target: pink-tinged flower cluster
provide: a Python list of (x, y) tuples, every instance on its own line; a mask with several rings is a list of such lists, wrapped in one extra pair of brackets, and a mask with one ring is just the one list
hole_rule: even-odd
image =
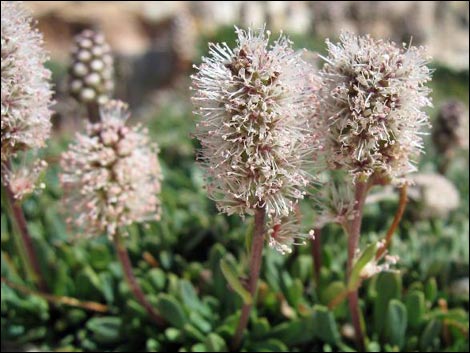
[(48, 57), (43, 49), (42, 36), (33, 26), (33, 20), (25, 10), (17, 2), (1, 1), (1, 142), (1, 159), (3, 163), (20, 151), (43, 147), (50, 133), (51, 125), (50, 119), (51, 113), (50, 109), (52, 92), (49, 80), (52, 73), (43, 66)]
[(379, 178), (395, 183), (401, 183), (403, 175), (416, 170), (412, 160), (423, 150), (422, 129), (429, 125), (429, 117), (422, 109), (432, 105), (429, 97), (430, 89), (425, 86), (430, 79), (431, 70), (427, 67), (428, 60), (422, 47), (397, 47), (395, 43), (344, 33), (340, 36), (340, 42), (336, 44), (327, 41), (328, 56), (323, 58), (326, 62), (321, 73), (324, 85), (322, 92), (322, 113), (328, 135), (326, 142), (326, 152), (331, 168), (348, 170), (355, 178), (366, 178), (373, 175)]
[(311, 116), (312, 79), (314, 75), (312, 67), (300, 58), (301, 53), (297, 53), (292, 49), (290, 41), (282, 35), (270, 45), (269, 40), (270, 32), (263, 29), (257, 31), (236, 29), (238, 39), (236, 48), (230, 49), (226, 43), (210, 45), (210, 55), (204, 58), (192, 80), (194, 93), (193, 100), (195, 112), (200, 118), (197, 125), (196, 134), (202, 146), (200, 158), (206, 173), (206, 185), (209, 196), (216, 201), (219, 210), (228, 214), (252, 214), (256, 208), (266, 207), (268, 217), (285, 217), (291, 213), (295, 204), (304, 197), (311, 178), (307, 170), (316, 151), (315, 144), (307, 117)]
[(20, 200), (27, 195), (37, 190), (45, 189), (45, 184), (41, 182), (38, 185), (38, 180), (47, 167), (47, 163), (42, 160), (36, 160), (35, 162), (26, 163), (10, 171), (5, 165), (2, 177), (3, 178), (2, 182), (6, 185), (8, 185), (16, 200)]
[(295, 205), (306, 195), (306, 189), (313, 179), (309, 171), (318, 150), (317, 141), (310, 125), (314, 106), (316, 84), (314, 68), (300, 58), (302, 53), (293, 51), (292, 43), (283, 35), (270, 45), (270, 33), (263, 28), (258, 31), (249, 30), (245, 31), (237, 28), (237, 46), (232, 50), (226, 43), (210, 45), (209, 56), (204, 58), (196, 74), (192, 76), (195, 112), (200, 118), (197, 125), (196, 134), (202, 146), (200, 161), (205, 171), (206, 185), (209, 197), (216, 201), (218, 209), (223, 213), (244, 215), (253, 214), (256, 209), (265, 207), (269, 224), (276, 228), (270, 234), (270, 245), (284, 254), (294, 244), (298, 233), (290, 221), (283, 225), (281, 221), (291, 216)]
[(134, 223), (160, 219), (160, 202), (158, 197), (161, 187), (162, 176), (158, 157), (158, 146), (150, 142), (147, 130), (139, 126), (129, 128), (125, 124), (129, 116), (126, 104), (112, 100), (101, 108), (101, 122), (88, 125), (86, 134), (77, 134), (76, 140), (62, 156), (61, 163), (62, 169), (60, 180), (65, 192), (65, 207), (72, 216), (67, 222), (71, 222), (87, 236), (106, 234), (113, 236), (122, 228)]
[(275, 217), (269, 219), (267, 227), (268, 242), (269, 246), (284, 255), (292, 252), (292, 246), (297, 245), (305, 245), (308, 239), (314, 239), (314, 231), (310, 230), (307, 234), (304, 234), (301, 229), (300, 222), (296, 217), (294, 213), (286, 217)]

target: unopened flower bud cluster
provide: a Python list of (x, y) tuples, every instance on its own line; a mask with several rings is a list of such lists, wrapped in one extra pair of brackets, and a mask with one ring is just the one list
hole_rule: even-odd
[(70, 69), (70, 73), (69, 90), (72, 96), (82, 103), (90, 103), (105, 104), (110, 98), (114, 88), (114, 75), (113, 60), (110, 47), (107, 43), (103, 34), (87, 29), (78, 34), (75, 39), (75, 46), (72, 52), (72, 63)]

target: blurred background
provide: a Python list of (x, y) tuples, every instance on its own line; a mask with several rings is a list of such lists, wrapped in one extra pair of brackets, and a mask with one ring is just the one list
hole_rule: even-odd
[[(234, 25), (260, 27), (264, 24), (275, 34), (282, 30), (289, 35), (297, 49), (307, 48), (312, 51), (304, 57), (321, 68), (322, 63), (316, 53), (325, 54), (325, 37), (334, 41), (342, 30), (428, 47), (434, 71), (432, 84), (434, 108), (429, 110), (433, 127), (425, 137), (426, 154), (421, 158), (405, 216), (394, 240), (392, 253), (400, 256), (399, 273), (383, 274), (365, 284), (361, 294), (372, 350), (468, 351), (469, 261), (469, 205), (468, 111), (469, 97), (469, 4), (464, 1), (218, 1), (30, 1), (24, 3), (36, 18), (51, 57), (48, 66), (52, 70), (56, 94), (53, 137), (43, 153), (50, 166), (46, 178), (47, 190), (31, 197), (23, 204), (30, 228), (53, 293), (106, 303), (111, 309), (107, 315), (96, 315), (82, 310), (50, 306), (42, 298), (25, 296), (2, 283), (2, 348), (6, 345), (75, 350), (119, 349), (200, 351), (223, 350), (235, 321), (233, 315), (241, 302), (228, 288), (218, 266), (220, 258), (229, 258), (241, 273), (245, 274), (244, 239), (252, 223), (220, 215), (204, 192), (201, 172), (195, 163), (196, 142), (190, 137), (194, 126), (189, 87), (193, 64), (199, 64), (209, 42), (225, 41), (232, 47), (235, 42)], [(156, 332), (122, 283), (118, 264), (105, 237), (91, 241), (76, 240), (64, 224), (59, 201), (61, 193), (57, 180), (57, 161), (75, 133), (83, 130), (85, 112), (68, 93), (70, 55), (74, 36), (86, 28), (102, 31), (111, 47), (115, 62), (115, 97), (128, 102), (133, 112), (132, 122), (143, 122), (161, 148), (160, 158), (165, 178), (162, 193), (163, 215), (161, 223), (131, 227), (128, 246), (140, 280), (150, 299), (159, 304), (159, 292), (165, 292), (176, 309), (169, 314), (182, 320), (171, 320), (171, 331)], [(345, 305), (329, 313), (325, 306), (343, 286), (346, 242), (341, 229), (329, 225), (322, 235), (324, 264), (319, 282), (313, 280), (312, 260), (309, 246), (297, 248), (293, 256), (283, 257), (271, 250), (266, 250), (257, 317), (248, 336), (247, 349), (271, 351), (316, 351), (347, 350), (354, 346)], [(393, 218), (398, 198), (396, 190), (386, 188), (370, 195), (365, 214), (363, 244), (380, 239)], [(15, 254), (7, 218), (2, 211), (2, 277), (22, 283), (20, 263)], [(403, 331), (395, 332), (392, 327), (404, 328), (387, 316), (387, 306), (393, 298), (401, 302), (408, 311), (409, 320)], [(308, 228), (315, 217), (308, 200), (302, 205), (303, 221)]]

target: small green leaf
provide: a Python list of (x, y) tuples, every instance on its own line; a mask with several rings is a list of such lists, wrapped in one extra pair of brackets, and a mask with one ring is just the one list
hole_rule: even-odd
[(258, 342), (255, 343), (250, 345), (250, 350), (248, 351), (255, 352), (288, 352), (289, 350), (287, 346), (282, 342), (280, 340), (274, 339), (269, 339), (269, 340)]
[(93, 339), (98, 343), (107, 344), (115, 344), (121, 340), (121, 334), (120, 330), (122, 323), (122, 319), (118, 317), (97, 317), (89, 320), (86, 325), (87, 329), (91, 331)]
[(313, 269), (312, 256), (310, 255), (299, 255), (294, 264), (293, 269), (293, 275), (294, 277), (299, 279), (303, 282), (305, 283), (306, 282), (311, 278)]
[(171, 342), (176, 342), (180, 340), (181, 336), (181, 332), (180, 330), (173, 327), (170, 327), (165, 330), (165, 337)]
[(210, 332), (212, 328), (212, 327), (211, 323), (203, 318), (199, 313), (195, 311), (191, 311), (189, 315), (189, 321), (200, 331), (206, 334)]
[(157, 291), (160, 291), (164, 289), (166, 281), (166, 276), (163, 270), (162, 270), (158, 268), (152, 268), (147, 274), (149, 278), (150, 282)]
[(203, 303), (201, 301), (197, 295), (196, 291), (193, 286), (192, 283), (186, 280), (180, 280), (180, 292), (181, 298), (186, 307), (192, 311), (195, 311), (207, 318), (209, 318), (213, 315), (209, 307)]
[(312, 333), (318, 337), (321, 340), (327, 343), (336, 345), (339, 342), (340, 336), (333, 314), (325, 306), (315, 305), (313, 309), (313, 318), (314, 325)]
[(102, 285), (101, 290), (102, 293), (107, 303), (112, 304), (114, 301), (114, 292), (113, 279), (112, 275), (108, 272), (103, 272), (99, 274), (99, 277)]
[(350, 278), (348, 284), (348, 290), (355, 290), (359, 285), (361, 278), (360, 276), (363, 269), (368, 263), (374, 259), (377, 249), (377, 243), (369, 244), (366, 249), (362, 253), (355, 263), (351, 272)]
[(422, 351), (427, 351), (432, 350), (436, 348), (436, 340), (439, 340), (439, 338), (442, 326), (441, 321), (436, 319), (433, 319), (428, 323), (421, 336), (420, 341), (420, 347)]
[(424, 316), (426, 308), (425, 303), (425, 297), (423, 292), (419, 291), (412, 291), (407, 295), (406, 300), (406, 306), (408, 314), (408, 320), (411, 328), (415, 329), (419, 327), (423, 321)]
[(402, 287), (401, 278), (398, 274), (390, 272), (383, 272), (379, 274), (375, 283), (376, 289), (376, 297), (374, 301), (374, 320), (377, 332), (379, 335), (383, 335), (384, 324), (389, 302), (393, 299), (400, 299)]
[(161, 345), (157, 340), (153, 338), (149, 338), (146, 343), (146, 345), (147, 351), (152, 352), (157, 352), (161, 350)]
[(408, 318), (407, 311), (405, 305), (396, 299), (392, 299), (389, 303), (387, 313), (385, 327), (385, 333), (386, 341), (390, 344), (397, 347), (402, 348), (404, 344)]
[(330, 303), (333, 299), (337, 298), (340, 294), (344, 293), (346, 289), (345, 284), (341, 281), (335, 281), (331, 283), (326, 287), (326, 288), (322, 290), (320, 296), (322, 304), (326, 305)]
[(184, 333), (189, 337), (194, 340), (201, 342), (205, 341), (206, 337), (206, 335), (202, 333), (194, 326), (188, 323), (189, 324), (184, 325)]
[(157, 308), (160, 313), (166, 321), (167, 321), (176, 328), (182, 329), (187, 322), (187, 318), (185, 313), (179, 302), (175, 298), (171, 296), (166, 294), (161, 294), (158, 299)]
[(207, 348), (203, 343), (197, 343), (191, 347), (191, 352), (211, 352)]
[(272, 328), (269, 333), (269, 337), (277, 338), (289, 346), (306, 344), (314, 339), (315, 331), (316, 326), (314, 320), (317, 318), (312, 315), (298, 319), (297, 319), (280, 324)]
[(438, 291), (437, 287), (437, 283), (435, 278), (431, 278), (426, 282), (425, 287), (425, 295), (427, 300), (432, 303), (436, 300)]
[(236, 293), (240, 295), (246, 305), (251, 305), (253, 300), (251, 295), (244, 287), (240, 281), (237, 274), (235, 267), (233, 264), (225, 259), (221, 259), (220, 263), (220, 267), (222, 272), (230, 286)]
[(251, 327), (252, 325), (251, 333), (253, 337), (262, 337), (267, 334), (270, 330), (270, 326), (269, 321), (265, 318), (257, 318), (252, 321)]
[(209, 333), (205, 341), (205, 345), (208, 349), (209, 352), (227, 352), (228, 350), (226, 343), (223, 338), (218, 335), (214, 333)]

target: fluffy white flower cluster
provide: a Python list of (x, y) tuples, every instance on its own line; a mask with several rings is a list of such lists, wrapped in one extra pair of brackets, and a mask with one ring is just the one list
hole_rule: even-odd
[[(44, 162), (38, 161), (36, 165), (31, 167), (23, 166), (17, 172), (9, 163), (10, 158), (16, 156), (18, 152), (30, 150), (34, 153), (37, 149), (43, 147), (50, 133), (51, 128), (50, 115), (51, 117), (52, 91), (49, 81), (51, 74), (44, 66), (47, 56), (42, 45), (42, 36), (34, 27), (33, 20), (19, 3), (2, 1), (1, 6), (1, 142), (2, 182), (6, 185), (15, 182), (15, 196), (19, 198), (33, 190), (37, 175), (38, 165), (44, 166)], [(15, 178), (21, 176), (21, 180), (15, 181)]]
[(284, 35), (269, 45), (270, 34), (263, 29), (257, 31), (237, 29), (238, 39), (236, 48), (232, 50), (225, 44), (210, 44), (210, 54), (205, 58), (192, 79), (194, 92), (193, 103), (200, 118), (196, 133), (202, 145), (200, 160), (206, 172), (206, 185), (209, 196), (216, 201), (219, 210), (228, 214), (252, 214), (256, 209), (265, 207), (268, 217), (278, 219), (289, 216), (293, 211), (293, 207), (306, 193), (306, 188), (312, 179), (307, 170), (317, 151), (313, 132), (309, 127), (309, 118), (312, 114), (315, 84), (313, 68), (300, 58), (300, 54), (294, 51), (289, 40)]
[(430, 70), (426, 65), (428, 60), (422, 47), (401, 48), (390, 42), (373, 39), (369, 36), (356, 36), (343, 32), (337, 45), (327, 41), (328, 49), (328, 56), (323, 58), (326, 62), (321, 73), (323, 81), (321, 112), (324, 121), (326, 136), (326, 152), (331, 169), (342, 169), (348, 171), (355, 179), (373, 176), (387, 182), (400, 183), (404, 175), (416, 170), (412, 160), (423, 150), (422, 128), (429, 125), (429, 117), (422, 109), (432, 105), (429, 96), (430, 90), (425, 85), (430, 79)]
[(77, 134), (75, 143), (63, 154), (61, 162), (62, 170), (60, 180), (65, 192), (65, 201), (67, 209), (74, 215), (67, 221), (74, 223), (77, 228), (85, 232), (87, 236), (106, 234), (113, 237), (120, 228), (134, 223), (160, 219), (160, 202), (158, 196), (160, 192), (162, 176), (158, 158), (158, 145), (149, 142), (148, 131), (139, 126), (133, 127), (124, 126), (129, 115), (126, 104), (117, 101), (110, 101), (101, 108), (101, 122), (88, 125), (86, 134)]
[(42, 35), (36, 30), (32, 28), (32, 19), (17, 3), (1, 1), (1, 65), (2, 69), (1, 78), (1, 140), (2, 144), (1, 151), (2, 161), (13, 155), (18, 151), (43, 147), (46, 140), (49, 136), (51, 126), (50, 119), (51, 113), (50, 109), (52, 92), (49, 80), (51, 73), (43, 65), (48, 58), (42, 47)]

